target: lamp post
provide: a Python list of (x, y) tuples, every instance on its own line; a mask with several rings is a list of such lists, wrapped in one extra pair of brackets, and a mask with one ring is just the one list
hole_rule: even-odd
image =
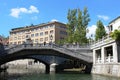
[[(52, 46), (53, 35), (51, 35), (49, 36), (50, 40), (50, 44), (52, 48), (53, 44)], [(57, 62), (55, 60), (55, 56), (52, 56), (53, 60), (53, 63)]]
[(52, 35), (48, 36), (50, 37), (50, 41), (52, 42), (49, 43), (52, 43), (53, 37)]

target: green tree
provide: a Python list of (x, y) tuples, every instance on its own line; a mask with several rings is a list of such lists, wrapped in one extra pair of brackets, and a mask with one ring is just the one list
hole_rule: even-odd
[(102, 22), (100, 21), (101, 20), (97, 21), (97, 27), (95, 36), (95, 40), (103, 39), (101, 38), (104, 36), (106, 36), (106, 33), (105, 28)]
[[(68, 35), (67, 42), (70, 43), (78, 43), (83, 44), (81, 43), (86, 43), (87, 40), (86, 35), (86, 29), (90, 20), (87, 8), (85, 6), (83, 13), (80, 9), (76, 9), (70, 10), (69, 9), (67, 18), (68, 20), (68, 25), (67, 23), (68, 31), (67, 29)], [(73, 14), (74, 12), (74, 16)]]
[(75, 9), (71, 10), (69, 10), (68, 13), (67, 20), (68, 18), (67, 29), (68, 36), (67, 41), (69, 43), (73, 43), (73, 38), (74, 34), (73, 36), (75, 29), (77, 20), (75, 19), (77, 19), (76, 16), (77, 10)]
[(111, 37), (117, 41), (120, 41), (120, 30), (116, 30), (110, 34)]

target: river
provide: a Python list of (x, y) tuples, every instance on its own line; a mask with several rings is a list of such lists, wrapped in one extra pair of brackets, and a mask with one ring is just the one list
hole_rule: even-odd
[(52, 74), (37, 73), (20, 74), (15, 74), (1, 73), (0, 78), (0, 80), (120, 80), (120, 78), (111, 77), (98, 75), (85, 74), (79, 73), (66, 73)]

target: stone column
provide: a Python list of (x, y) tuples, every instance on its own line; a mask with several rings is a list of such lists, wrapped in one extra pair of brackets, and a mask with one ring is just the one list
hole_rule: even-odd
[(117, 44), (115, 43), (114, 42), (112, 46), (113, 50), (113, 62), (117, 63), (118, 61), (118, 55), (117, 48)]
[(101, 58), (103, 64), (105, 61), (105, 50), (103, 46), (101, 49)]
[(92, 68), (92, 64), (87, 64), (85, 69), (85, 73), (89, 73), (90, 75)]
[(93, 50), (93, 64), (97, 63), (96, 62), (96, 52), (94, 48)]
[(55, 73), (56, 71), (56, 66), (57, 64), (56, 63), (52, 63), (50, 66), (50, 73)]

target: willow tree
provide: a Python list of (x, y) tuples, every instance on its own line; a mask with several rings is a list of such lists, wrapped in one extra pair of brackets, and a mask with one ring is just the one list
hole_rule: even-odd
[[(86, 43), (87, 40), (86, 35), (86, 29), (90, 20), (87, 8), (85, 7), (83, 11), (79, 10), (81, 9), (76, 9), (70, 10), (69, 9), (67, 18), (68, 20), (68, 25), (67, 23), (68, 31), (67, 29), (68, 34), (67, 43), (68, 41), (68, 44), (70, 39), (71, 43), (77, 43), (81, 44)], [(74, 12), (74, 16), (70, 14), (73, 14)]]

